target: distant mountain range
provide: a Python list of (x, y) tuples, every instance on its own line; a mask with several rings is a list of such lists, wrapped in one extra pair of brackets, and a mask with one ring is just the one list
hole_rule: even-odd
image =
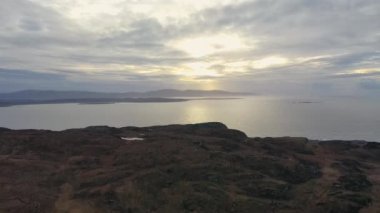
[(162, 90), (158, 90), (145, 92), (134, 92), (112, 93), (99, 92), (79, 91), (64, 91), (42, 90), (25, 90), (16, 92), (6, 93), (0, 93), (0, 101), (18, 101), (23, 100), (38, 101), (78, 99), (115, 99), (138, 98), (176, 98), (180, 97), (184, 98), (195, 97), (227, 97), (244, 96), (255, 95), (252, 93), (236, 92), (232, 92), (220, 90), (185, 90), (166, 89)]

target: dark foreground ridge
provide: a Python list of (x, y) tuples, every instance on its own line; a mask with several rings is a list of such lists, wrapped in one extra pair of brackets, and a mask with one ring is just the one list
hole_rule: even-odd
[(67, 130), (59, 132), (42, 130), (11, 130), (0, 127), (0, 212), (81, 212), (85, 213), (112, 212), (144, 213), (149, 212), (165, 213), (169, 212), (234, 212), (238, 213), (263, 212), (275, 213), (286, 212), (334, 213), (379, 212), (380, 206), (380, 143), (349, 141), (310, 141), (305, 138), (248, 138), (243, 132), (229, 129), (221, 123), (203, 123), (205, 124), (160, 126), (140, 128), (134, 127), (116, 128), (101, 126)]

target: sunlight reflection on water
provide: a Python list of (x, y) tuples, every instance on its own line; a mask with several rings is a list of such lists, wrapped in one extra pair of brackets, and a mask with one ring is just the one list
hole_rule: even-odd
[(316, 139), (345, 139), (349, 140), (358, 139), (380, 141), (380, 101), (360, 101), (348, 99), (337, 100), (333, 99), (310, 101), (303, 101), (291, 99), (263, 97), (253, 97), (244, 99), (230, 100), (198, 100), (174, 103), (127, 103), (92, 105), (64, 104), (17, 106), (0, 108), (0, 126), (16, 129), (32, 128), (60, 130), (70, 128), (78, 128), (93, 125), (106, 125), (119, 127), (124, 126), (144, 126), (172, 124), (177, 123), (181, 124), (214, 121), (223, 122), (231, 128), (235, 128), (244, 131), (250, 136), (303, 136)]

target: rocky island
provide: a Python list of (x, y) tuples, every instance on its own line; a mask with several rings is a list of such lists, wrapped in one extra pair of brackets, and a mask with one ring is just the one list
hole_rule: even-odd
[(135, 213), (155, 212), (159, 213), (176, 212), (235, 212), (239, 213), (252, 212), (288, 213), (292, 212), (331, 213), (380, 212), (380, 143), (359, 141), (314, 141), (303, 138), (284, 137), (280, 138), (249, 138), (241, 131), (229, 129), (221, 123), (205, 123), (201, 124), (159, 126), (149, 127), (128, 127), (118, 128), (99, 126), (61, 131), (35, 130), (12, 130), (0, 128), (0, 212), (92, 212), (126, 212)]

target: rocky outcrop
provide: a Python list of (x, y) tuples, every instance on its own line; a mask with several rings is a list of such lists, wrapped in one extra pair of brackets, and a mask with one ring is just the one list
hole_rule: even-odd
[(10, 129), (0, 127), (0, 132), (10, 131)]
[[(202, 124), (115, 128), (104, 126), (97, 126), (80, 129), (72, 129), (59, 132), (39, 130), (16, 130), (0, 129), (0, 212), (174, 212), (277, 212), (308, 212), (313, 213), (332, 212), (377, 212), (380, 208), (380, 170), (379, 147), (377, 143), (360, 141), (311, 141), (305, 138), (249, 138), (241, 131), (228, 129), (224, 124), (214, 122)], [(144, 140), (128, 141), (121, 138), (140, 138)]]

